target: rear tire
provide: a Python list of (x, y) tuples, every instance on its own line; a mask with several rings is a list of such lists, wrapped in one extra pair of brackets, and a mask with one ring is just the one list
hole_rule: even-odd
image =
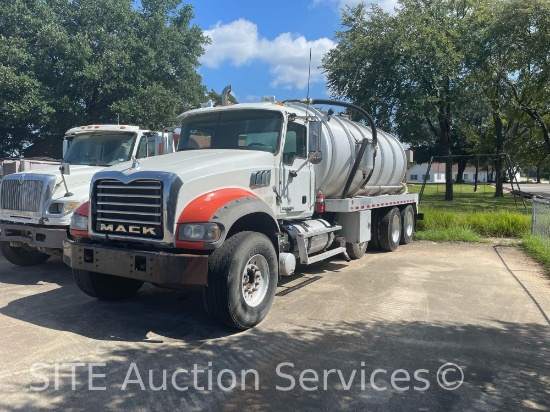
[(354, 243), (347, 242), (346, 245), (346, 250), (350, 258), (353, 260), (361, 259), (365, 254), (368, 244), (368, 242), (363, 242), (359, 243), (353, 242)]
[(380, 220), (379, 227), (379, 239), (381, 248), (386, 251), (393, 251), (397, 249), (401, 238), (401, 215), (398, 208), (394, 207), (386, 211)]
[(203, 295), (206, 310), (213, 318), (233, 328), (244, 330), (255, 326), (265, 318), (273, 302), (276, 290), (278, 278), (278, 261), (274, 246), (267, 236), (256, 232), (245, 231), (237, 233), (224, 242), (222, 246), (210, 255), (209, 260), (208, 286), (204, 288)]
[(144, 282), (134, 279), (126, 278), (90, 271), (77, 269), (73, 269), (73, 274), (77, 284), (80, 289), (89, 296), (103, 300), (109, 300), (109, 301), (126, 299), (131, 297), (140, 289)]
[(413, 240), (413, 235), (415, 227), (415, 223), (414, 210), (412, 206), (408, 204), (401, 212), (401, 216), (402, 226), (400, 243), (402, 245), (411, 243)]
[(50, 255), (41, 252), (33, 248), (29, 247), (15, 247), (11, 246), (9, 241), (0, 242), (0, 250), (5, 258), (11, 263), (20, 266), (31, 266), (43, 263), (47, 261), (50, 257)]

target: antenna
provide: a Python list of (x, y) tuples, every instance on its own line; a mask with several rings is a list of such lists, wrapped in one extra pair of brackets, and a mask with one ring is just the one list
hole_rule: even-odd
[(309, 102), (310, 83), (311, 66), (312, 56), (312, 49), (310, 48), (309, 60), (308, 73), (307, 95), (306, 97)]
[(310, 99), (309, 101), (310, 83), (311, 66), (312, 56), (312, 50), (310, 46), (309, 60), (308, 71), (307, 91), (306, 100), (307, 101), (306, 106), (306, 117), (309, 111), (309, 107)]

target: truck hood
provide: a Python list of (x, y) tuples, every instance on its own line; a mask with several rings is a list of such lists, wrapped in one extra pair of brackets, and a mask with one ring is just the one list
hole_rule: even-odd
[(46, 213), (49, 204), (56, 201), (71, 202), (77, 202), (81, 203), (88, 200), (90, 183), (94, 174), (99, 171), (106, 168), (103, 166), (75, 165), (71, 167), (71, 174), (65, 177), (68, 189), (73, 195), (65, 197), (66, 192), (58, 166), (54, 166), (30, 172), (22, 172), (9, 175), (6, 177), (13, 180), (24, 174), (26, 180), (31, 180), (33, 175), (41, 176), (48, 175), (55, 176), (55, 183), (50, 198), (45, 201), (44, 207), (38, 216), (27, 217), (16, 215), (4, 215), (4, 211), (0, 209), (0, 219), (10, 221), (16, 223), (28, 223), (41, 224), (41, 217), (48, 217), (46, 225), (59, 226), (68, 226), (72, 212), (62, 215), (50, 215)]
[(139, 160), (140, 165), (138, 169), (129, 170), (130, 163), (119, 164), (115, 166), (109, 167), (108, 171), (124, 171), (125, 174), (130, 174), (134, 172), (155, 171), (169, 172), (174, 173), (179, 176), (185, 182), (191, 179), (231, 171), (259, 168), (272, 168), (274, 164), (274, 155), (268, 152), (233, 149), (204, 149), (200, 150), (195, 150), (185, 151)]
[[(74, 165), (70, 167), (71, 174), (64, 177), (70, 191), (72, 186), (89, 185), (93, 175), (97, 172), (105, 168), (105, 166)], [(22, 172), (16, 173), (10, 176), (25, 175), (27, 179), (30, 179), (33, 174), (46, 175), (52, 175), (56, 176), (56, 187), (63, 184), (61, 174), (59, 170), (59, 166), (53, 166), (55, 167), (41, 169), (30, 172)]]

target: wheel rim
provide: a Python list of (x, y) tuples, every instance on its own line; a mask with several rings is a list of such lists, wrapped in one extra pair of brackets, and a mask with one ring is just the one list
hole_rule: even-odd
[(358, 243), (357, 246), (360, 251), (363, 251), (365, 248), (366, 250), (367, 242), (360, 242), (362, 243)]
[(405, 232), (408, 237), (412, 236), (414, 223), (413, 220), (413, 216), (412, 212), (409, 211), (409, 212), (405, 214), (405, 223), (404, 228), (405, 226)]
[(243, 271), (242, 278), (242, 286), (241, 290), (243, 298), (248, 306), (253, 307), (258, 306), (264, 299), (267, 294), (269, 283), (269, 266), (265, 257), (260, 254), (256, 254), (249, 259)]
[(394, 243), (399, 241), (400, 235), (400, 220), (398, 215), (394, 215), (392, 219), (391, 227), (392, 235), (392, 239)]

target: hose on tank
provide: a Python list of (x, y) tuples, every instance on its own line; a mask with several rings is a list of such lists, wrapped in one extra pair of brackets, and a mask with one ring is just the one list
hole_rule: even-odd
[[(313, 104), (325, 104), (344, 107), (352, 110), (363, 116), (367, 121), (371, 128), (372, 138), (372, 145), (376, 148), (377, 144), (377, 131), (373, 119), (365, 110), (358, 106), (351, 103), (326, 99), (295, 99), (293, 100), (287, 100), (284, 102), (295, 102)], [(345, 198), (349, 196), (349, 190), (353, 181), (353, 179), (358, 170), (363, 156), (369, 143), (366, 137), (362, 140), (360, 148), (353, 165), (342, 192), (341, 198)], [(376, 151), (375, 149), (373, 156), (373, 168), (369, 173), (363, 184), (368, 183), (374, 171), (374, 164), (376, 157)]]

